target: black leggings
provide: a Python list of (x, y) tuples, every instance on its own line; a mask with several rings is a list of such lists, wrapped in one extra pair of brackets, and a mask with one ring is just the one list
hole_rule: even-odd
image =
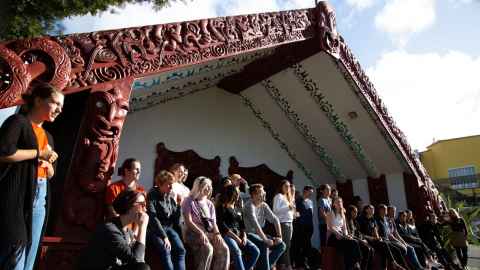
[(361, 251), (359, 245), (356, 240), (350, 239), (337, 239), (335, 235), (331, 234), (328, 240), (328, 246), (334, 247), (342, 252), (344, 256), (345, 267), (347, 270), (354, 269), (354, 265), (357, 263), (360, 264), (362, 259), (361, 255)]
[(468, 248), (467, 246), (465, 247), (455, 247), (455, 249), (457, 256), (459, 260), (462, 265), (462, 267), (466, 267), (468, 262)]
[(377, 240), (372, 240), (368, 243), (374, 248), (375, 252), (381, 256), (382, 268), (384, 269), (388, 266), (389, 262), (391, 263), (395, 262), (395, 259), (387, 243)]

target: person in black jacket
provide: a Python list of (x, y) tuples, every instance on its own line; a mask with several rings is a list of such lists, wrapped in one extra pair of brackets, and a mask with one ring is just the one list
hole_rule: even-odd
[(9, 269), (29, 270), (33, 268), (45, 222), (47, 214), (48, 196), (48, 181), (54, 174), (54, 163), (58, 156), (53, 150), (53, 138), (42, 126), (44, 122), (52, 122), (61, 113), (64, 99), (63, 94), (50, 85), (42, 84), (33, 88), (31, 92), (22, 96), (24, 104), (20, 113), (10, 116), (3, 124), (0, 130), (0, 247), (0, 269)]
[(375, 220), (374, 215), (375, 211), (373, 205), (366, 205), (363, 209), (362, 213), (357, 220), (358, 222), (359, 230), (370, 245), (374, 248), (375, 252), (381, 256), (382, 269), (386, 269), (388, 267), (392, 269), (401, 270), (406, 270), (398, 264), (392, 252), (389, 244), (381, 238), (378, 231), (379, 231), (377, 222)]
[(216, 206), (216, 210), (217, 222), (220, 232), (228, 247), (230, 252), (230, 256), (236, 270), (248, 270), (254, 267), (260, 255), (260, 251), (256, 245), (247, 238), (242, 212), (236, 206), (237, 201), (241, 200), (239, 188), (231, 184), (224, 188), (223, 193), (221, 194)]
[[(77, 270), (148, 270), (151, 268), (144, 262), (145, 250), (145, 245), (147, 226), (149, 221), (149, 217), (146, 212), (146, 202), (144, 194), (139, 192), (127, 189), (119, 194), (113, 203), (113, 209), (120, 215), (112, 220), (98, 226), (87, 246), (83, 251), (78, 259), (77, 266)], [(137, 234), (134, 234), (131, 228), (135, 224), (138, 228)]]
[(442, 264), (450, 269), (460, 270), (461, 268), (455, 264), (450, 254), (443, 246), (444, 242), (441, 235), (440, 226), (442, 226), (438, 223), (436, 214), (432, 212), (426, 217), (423, 223), (419, 228), (419, 234), (424, 243), (436, 254), (438, 259)]
[(185, 256), (186, 252), (181, 237), (180, 220), (181, 210), (179, 205), (177, 204), (176, 199), (171, 193), (172, 188), (175, 178), (173, 174), (167, 171), (163, 170), (155, 178), (155, 186), (150, 190), (147, 196), (147, 212), (149, 216), (149, 221), (147, 237), (148, 237), (148, 243), (152, 245), (157, 251), (161, 259), (162, 265), (162, 269), (167, 270), (185, 270)]
[(346, 219), (347, 229), (349, 233), (353, 236), (354, 240), (356, 240), (360, 248), (362, 255), (362, 261), (361, 263), (362, 269), (372, 269), (371, 260), (373, 257), (373, 253), (374, 249), (368, 242), (364, 235), (361, 232), (359, 228), (360, 227), (357, 220), (358, 213), (358, 209), (353, 205), (348, 205), (346, 212)]

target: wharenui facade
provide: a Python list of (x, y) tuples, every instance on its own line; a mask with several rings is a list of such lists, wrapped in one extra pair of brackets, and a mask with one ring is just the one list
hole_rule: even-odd
[(21, 104), (21, 96), (35, 80), (48, 82), (66, 93), (64, 112), (54, 123), (46, 127), (55, 137), (59, 158), (56, 175), (52, 182), (52, 210), (42, 256), (42, 265), (48, 269), (67, 269), (94, 226), (103, 220), (105, 186), (115, 179), (114, 170), (117, 162), (129, 157), (141, 159), (143, 170), (141, 183), (150, 188), (155, 172), (179, 161), (185, 163), (190, 170), (189, 183), (198, 175), (206, 175), (216, 181), (230, 172), (240, 172), (250, 183), (263, 182), (269, 191), (275, 190), (280, 179), (291, 179), (298, 189), (307, 184), (317, 186), (323, 183), (335, 184), (347, 203), (357, 194), (365, 202), (394, 204), (400, 209), (411, 208), (420, 218), (428, 210), (441, 211), (443, 203), (435, 186), (382, 102), (375, 88), (336, 28), (334, 11), (326, 2), (320, 2), (315, 8), (209, 19), (54, 37), (48, 36), (30, 39), (9, 41), (0, 44), (0, 108)]

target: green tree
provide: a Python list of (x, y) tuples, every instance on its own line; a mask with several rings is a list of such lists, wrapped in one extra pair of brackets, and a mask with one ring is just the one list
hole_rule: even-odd
[(129, 3), (152, 2), (158, 10), (174, 0), (3, 0), (0, 9), (0, 41), (22, 38), (33, 37), (50, 33), (54, 30), (61, 30), (61, 26), (58, 22), (66, 17), (89, 14), (96, 14), (100, 12), (109, 10), (109, 8), (123, 5)]

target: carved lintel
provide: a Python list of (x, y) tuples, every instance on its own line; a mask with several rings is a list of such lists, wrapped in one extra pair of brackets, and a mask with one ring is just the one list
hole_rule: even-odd
[(118, 149), (122, 129), (129, 107), (128, 103), (132, 82), (132, 78), (111, 85), (109, 89), (98, 89), (92, 91), (88, 100), (85, 114), (81, 125), (69, 171), (66, 178), (64, 201), (64, 213), (61, 227), (62, 235), (66, 235), (73, 226), (78, 230), (89, 231), (93, 230), (97, 223), (103, 220), (104, 210), (104, 189), (110, 182), (118, 156)]

